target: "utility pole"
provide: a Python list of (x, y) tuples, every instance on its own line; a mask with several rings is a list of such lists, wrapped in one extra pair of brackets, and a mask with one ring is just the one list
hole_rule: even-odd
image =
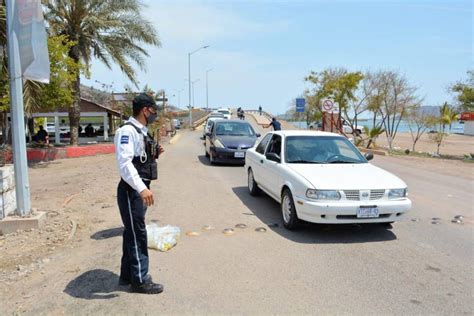
[(30, 214), (31, 209), (30, 192), (26, 148), (24, 114), (22, 73), (20, 61), (20, 56), (17, 45), (15, 45), (15, 38), (13, 30), (13, 11), (15, 0), (6, 0), (7, 41), (8, 51), (8, 62), (10, 91), (11, 113), (12, 118), (11, 122), (11, 126), (13, 142), (13, 155), (16, 190), (17, 214), (23, 216)]
[(188, 88), (188, 97), (189, 117), (189, 128), (192, 129), (192, 115), (191, 96), (191, 92), (192, 94), (191, 87), (192, 83), (191, 78), (191, 55), (197, 52), (202, 49), (205, 49), (209, 47), (209, 45), (208, 45), (201, 47), (189, 53), (188, 54), (188, 83), (189, 81)]

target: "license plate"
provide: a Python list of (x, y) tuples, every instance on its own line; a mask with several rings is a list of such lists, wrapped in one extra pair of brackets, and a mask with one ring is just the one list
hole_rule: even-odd
[(375, 218), (379, 217), (379, 209), (376, 207), (359, 207), (357, 211), (357, 217), (360, 218)]
[(245, 152), (235, 152), (234, 155), (235, 158), (244, 158), (245, 156)]

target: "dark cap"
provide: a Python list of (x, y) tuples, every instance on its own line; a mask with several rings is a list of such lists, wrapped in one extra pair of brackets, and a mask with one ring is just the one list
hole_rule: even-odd
[(156, 110), (158, 110), (158, 108), (155, 101), (152, 96), (150, 96), (144, 93), (140, 94), (134, 98), (133, 103), (133, 108), (134, 112), (139, 110), (145, 107), (152, 107)]

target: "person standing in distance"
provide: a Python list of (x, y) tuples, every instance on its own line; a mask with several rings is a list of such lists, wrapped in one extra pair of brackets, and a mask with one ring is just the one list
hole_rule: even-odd
[(117, 130), (114, 141), (116, 149), (116, 158), (121, 178), (117, 191), (117, 200), (124, 228), (123, 239), (123, 253), (121, 261), (121, 267), (119, 285), (131, 285), (131, 292), (150, 294), (157, 294), (163, 292), (163, 286), (153, 282), (148, 272), (149, 264), (147, 245), (147, 234), (145, 220), (145, 214), (148, 206), (154, 205), (154, 198), (150, 188), (151, 181), (157, 179), (157, 165), (156, 160), (163, 151), (162, 147), (158, 145), (148, 133), (147, 125), (156, 121), (158, 108), (153, 98), (146, 94), (139, 94), (133, 101), (133, 116), (121, 127)]
[(271, 122), (269, 124), (262, 126), (265, 128), (270, 128), (268, 127), (273, 126), (274, 131), (278, 131), (281, 130), (281, 123), (278, 121), (273, 117)]

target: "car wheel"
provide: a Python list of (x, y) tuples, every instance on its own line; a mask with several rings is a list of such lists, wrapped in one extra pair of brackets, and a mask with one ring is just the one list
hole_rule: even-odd
[(256, 182), (254, 178), (252, 169), (249, 169), (248, 172), (248, 188), (249, 192), (252, 196), (256, 196), (260, 194), (261, 191)]
[(297, 216), (295, 206), (292, 195), (289, 189), (285, 189), (282, 195), (281, 204), (281, 208), (282, 214), (283, 224), (287, 229), (292, 230), (296, 229), (298, 227), (299, 221), (298, 217)]

